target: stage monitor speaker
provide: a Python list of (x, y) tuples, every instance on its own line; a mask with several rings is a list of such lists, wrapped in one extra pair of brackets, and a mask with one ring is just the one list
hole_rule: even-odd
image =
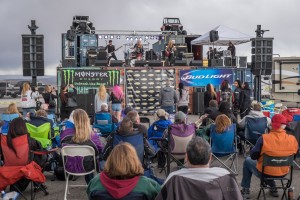
[(156, 66), (162, 66), (162, 62), (159, 60), (153, 60), (148, 62), (148, 66), (153, 66), (151, 67)]
[(225, 57), (224, 65), (227, 67), (232, 67), (236, 66), (236, 59), (234, 58), (229, 57)]
[(95, 66), (103, 66), (101, 67), (106, 66), (107, 66), (107, 60), (95, 60)]
[(110, 66), (113, 67), (122, 67), (123, 63), (123, 61), (121, 60), (110, 60)]
[(76, 33), (75, 29), (70, 29), (69, 31), (68, 29), (66, 36), (67, 40), (72, 41), (74, 41), (76, 37)]
[(193, 60), (190, 62), (190, 66), (203, 66), (202, 60)]
[(143, 67), (148, 64), (147, 63), (147, 62), (142, 60), (138, 61), (137, 59), (135, 62), (135, 67)]
[(97, 56), (97, 60), (106, 60), (107, 58), (107, 52), (103, 50), (99, 50), (101, 51), (98, 51)]
[(145, 56), (146, 60), (157, 60), (157, 56), (155, 52), (151, 49), (152, 50), (146, 51), (146, 58)]
[(187, 61), (185, 60), (175, 60), (174, 66), (187, 66)]
[(219, 40), (219, 38), (218, 31), (214, 30), (211, 30), (210, 33), (210, 42), (214, 42), (218, 40)]
[(75, 63), (75, 59), (63, 59), (62, 63), (62, 67), (75, 67), (76, 66)]
[(211, 65), (212, 67), (219, 66), (223, 66), (223, 59), (211, 59)]
[(86, 66), (95, 66), (95, 64), (96, 58), (94, 57), (88, 57), (86, 61), (86, 63), (87, 61)]
[(239, 59), (239, 68), (247, 68), (247, 57), (245, 56), (240, 56)]
[(204, 105), (204, 92), (194, 92), (193, 95), (193, 113), (195, 114), (204, 113), (205, 110)]

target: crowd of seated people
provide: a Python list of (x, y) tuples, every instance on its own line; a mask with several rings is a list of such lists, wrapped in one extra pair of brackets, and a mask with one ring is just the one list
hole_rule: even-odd
[[(155, 119), (148, 129), (141, 123), (139, 113), (129, 106), (123, 111), (124, 117), (120, 117), (119, 105), (122, 101), (123, 95), (118, 93), (116, 89), (114, 98), (119, 97), (111, 111), (107, 102), (102, 103), (97, 108), (97, 113), (106, 113), (111, 115), (112, 122), (118, 126), (105, 138), (100, 138), (92, 127), (92, 123), (86, 111), (79, 108), (73, 109), (65, 123), (60, 135), (60, 140), (62, 147), (70, 145), (87, 145), (92, 147), (96, 152), (98, 175), (89, 174), (84, 177), (88, 186), (87, 194), (90, 199), (100, 196), (115, 199), (127, 197), (135, 197), (141, 195), (150, 199), (194, 199), (193, 196), (202, 196), (208, 199), (218, 199), (221, 195), (223, 199), (237, 199), (248, 198), (250, 194), (250, 183), (252, 174), (260, 178), (262, 171), (261, 166), (263, 153), (270, 152), (277, 156), (284, 156), (297, 153), (298, 144), (294, 137), (285, 133), (286, 119), (281, 115), (276, 115), (271, 119), (267, 118), (267, 125), (270, 130), (269, 134), (262, 134), (250, 152), (250, 157), (245, 158), (242, 176), (241, 192), (233, 175), (225, 168), (210, 167), (212, 154), (210, 144), (205, 140), (210, 137), (209, 132), (202, 138), (196, 135), (198, 126), (203, 127), (214, 124), (217, 134), (223, 134), (232, 124), (236, 124), (239, 137), (243, 137), (243, 129), (248, 118), (264, 117), (260, 103), (253, 104), (248, 113), (241, 119), (237, 119), (232, 110), (232, 104), (226, 100), (221, 101), (211, 100), (203, 115), (194, 123), (188, 122), (187, 115), (181, 111), (176, 112), (174, 116), (174, 123), (169, 119), (169, 115), (164, 109), (158, 109), (154, 115)], [(41, 143), (30, 137), (26, 127), (26, 122), (38, 126), (49, 122), (53, 128), (53, 121), (49, 119), (45, 110), (26, 113), (24, 120), (15, 104), (10, 104), (6, 114), (18, 114), (17, 118), (9, 122), (9, 130), (7, 135), (1, 134), (0, 152), (4, 165), (26, 165), (29, 159), (28, 151), (37, 150), (42, 149)], [(159, 138), (163, 139), (174, 148), (178, 139), (185, 135), (190, 137), (188, 141), (184, 141), (184, 145), (180, 148), (182, 152), (174, 152), (183, 156), (180, 160), (183, 164), (184, 168), (171, 173), (166, 179), (162, 186), (154, 179), (144, 176), (149, 164), (144, 162), (148, 159), (156, 163), (155, 157), (168, 155), (161, 153), (163, 148), (168, 150), (163, 142), (159, 143), (151, 138)], [(65, 165), (68, 171), (81, 172), (89, 171), (95, 167), (91, 157), (69, 157)], [(271, 177), (283, 177), (288, 173), (288, 169), (284, 168), (279, 171), (270, 168), (266, 170), (266, 174)], [(95, 95), (95, 101), (109, 101), (108, 95), (101, 86), (98, 93), (105, 94), (103, 100), (100, 94)], [(44, 158), (40, 156), (35, 156), (34, 161), (43, 166)], [(278, 196), (278, 191), (274, 188), (269, 191), (271, 196)], [(164, 167), (166, 163), (158, 163), (158, 167)], [(274, 182), (268, 182), (269, 186), (274, 186)], [(4, 122), (0, 120), (0, 125), (4, 126)], [(168, 136), (175, 133), (173, 138)], [(230, 191), (223, 187), (230, 187)], [(210, 185), (205, 183), (217, 183)], [(24, 147), (29, 150), (23, 151)], [(113, 110), (116, 115), (112, 115)], [(105, 146), (101, 141), (105, 141)]]

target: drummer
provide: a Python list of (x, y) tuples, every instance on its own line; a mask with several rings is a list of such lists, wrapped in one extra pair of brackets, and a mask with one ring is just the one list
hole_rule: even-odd
[(143, 47), (142, 42), (141, 40), (138, 40), (136, 44), (135, 44), (133, 48), (135, 53), (136, 53), (137, 59), (138, 60), (142, 60), (144, 51)]

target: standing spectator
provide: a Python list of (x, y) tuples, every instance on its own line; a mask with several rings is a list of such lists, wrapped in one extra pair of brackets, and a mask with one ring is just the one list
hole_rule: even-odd
[(205, 93), (204, 94), (204, 103), (205, 109), (209, 107), (209, 102), (212, 100), (216, 100), (217, 98), (217, 97), (216, 93), (212, 84), (207, 84)]
[(25, 82), (23, 85), (23, 88), (21, 94), (21, 105), (23, 112), (23, 117), (26, 117), (26, 114), (29, 112), (35, 112), (36, 104), (35, 100), (36, 99), (32, 98), (32, 91), (30, 87), (29, 83)]
[(94, 191), (100, 192), (102, 194), (109, 193), (102, 199), (122, 199), (124, 198), (131, 193), (142, 194), (145, 199), (154, 200), (158, 193), (160, 189), (160, 185), (156, 182), (144, 176), (144, 170), (134, 147), (128, 143), (124, 142), (119, 144), (115, 146), (107, 160), (104, 167), (104, 170), (92, 180), (90, 182), (88, 186), (87, 191), (90, 200)]
[(220, 91), (219, 94), (219, 103), (225, 101), (229, 102), (231, 106), (232, 102), (232, 90), (230, 89), (228, 80), (224, 80), (221, 85)]
[[(50, 114), (55, 114), (56, 108), (56, 104), (55, 99), (57, 99), (57, 90), (55, 90), (53, 86), (53, 89), (51, 85), (46, 85), (45, 87), (45, 91), (42, 95), (44, 99), (45, 104), (48, 104), (48, 107), (47, 112)], [(54, 92), (55, 94), (52, 93)]]
[(251, 104), (250, 95), (251, 97), (251, 92), (248, 82), (244, 82), (242, 91), (241, 91), (239, 103), (240, 105), (240, 112), (241, 118), (242, 118), (247, 115), (248, 115), (248, 114), (250, 110)]
[[(65, 119), (69, 118), (71, 112), (75, 109), (76, 109), (76, 106), (72, 107), (69, 106), (68, 103), (69, 98), (71, 98), (75, 99), (76, 94), (77, 96), (77, 91), (73, 84), (70, 84), (69, 86), (63, 85), (61, 87), (60, 96), (61, 104), (60, 111), (60, 115), (61, 121), (65, 120)], [(68, 90), (70, 86), (71, 87), (73, 90), (73, 92), (69, 92)]]
[[(243, 166), (243, 175), (241, 183), (242, 188), (242, 192), (244, 199), (249, 198), (251, 181), (252, 174), (260, 178), (262, 173), (263, 154), (267, 154), (271, 156), (279, 157), (284, 156), (289, 156), (297, 153), (298, 149), (298, 144), (296, 138), (292, 135), (288, 135), (284, 129), (285, 129), (287, 122), (286, 118), (280, 114), (275, 114), (272, 119), (272, 129), (269, 134), (263, 134), (258, 140), (253, 148), (251, 149), (250, 156), (245, 159)], [(289, 166), (275, 167), (270, 167), (266, 166), (264, 172), (266, 178), (271, 177), (269, 178), (283, 177), (289, 173)], [(270, 191), (270, 195), (274, 197), (278, 197), (279, 195), (275, 187), (275, 183), (273, 179), (273, 181), (268, 181), (265, 183), (271, 187)]]
[(189, 95), (189, 91), (185, 89), (183, 84), (181, 81), (179, 84), (179, 88), (177, 92), (178, 103), (177, 105), (178, 111), (181, 111), (185, 113), (186, 114), (188, 114)]
[(95, 113), (100, 112), (101, 108), (101, 105), (104, 103), (109, 104), (109, 94), (108, 94), (104, 85), (100, 85), (97, 93), (96, 94), (94, 99)]
[(124, 94), (121, 88), (121, 87), (116, 85), (116, 86), (113, 87), (110, 98), (111, 103), (112, 113), (118, 120), (119, 122), (121, 119), (122, 103), (124, 99)]
[(166, 82), (166, 87), (162, 88), (160, 92), (160, 104), (162, 109), (163, 109), (170, 114), (172, 114), (174, 113), (174, 109), (175, 105), (178, 101), (178, 98), (175, 91), (171, 86), (171, 82), (172, 81), (168, 80)]
[[(96, 157), (97, 157), (101, 154), (103, 147), (100, 141), (98, 135), (93, 132), (90, 124), (90, 120), (87, 114), (84, 110), (80, 109), (75, 109), (73, 115), (74, 124), (75, 128), (71, 128), (65, 129), (62, 133), (60, 137), (62, 146), (71, 145), (86, 145), (90, 146), (94, 148)], [(77, 173), (83, 173), (87, 171), (90, 171), (96, 167), (93, 164), (93, 156), (87, 156), (82, 159), (82, 157), (68, 157), (65, 164), (66, 168), (69, 168), (68, 171), (73, 171)], [(85, 176), (85, 180), (87, 184), (93, 178), (93, 174), (89, 174)]]
[(235, 80), (234, 83), (235, 88), (234, 91), (233, 98), (234, 96), (233, 101), (233, 112), (236, 118), (237, 118), (239, 109), (240, 109), (240, 101), (239, 103), (240, 96), (241, 90), (242, 92), (241, 81), (239, 80)]

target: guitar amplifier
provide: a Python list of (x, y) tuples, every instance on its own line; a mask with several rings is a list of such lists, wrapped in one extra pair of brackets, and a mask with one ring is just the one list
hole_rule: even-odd
[(107, 52), (102, 50), (100, 50), (99, 52), (98, 50), (97, 56), (97, 60), (106, 60), (107, 58)]
[(223, 59), (211, 59), (211, 66), (215, 67), (216, 66), (223, 66)]

